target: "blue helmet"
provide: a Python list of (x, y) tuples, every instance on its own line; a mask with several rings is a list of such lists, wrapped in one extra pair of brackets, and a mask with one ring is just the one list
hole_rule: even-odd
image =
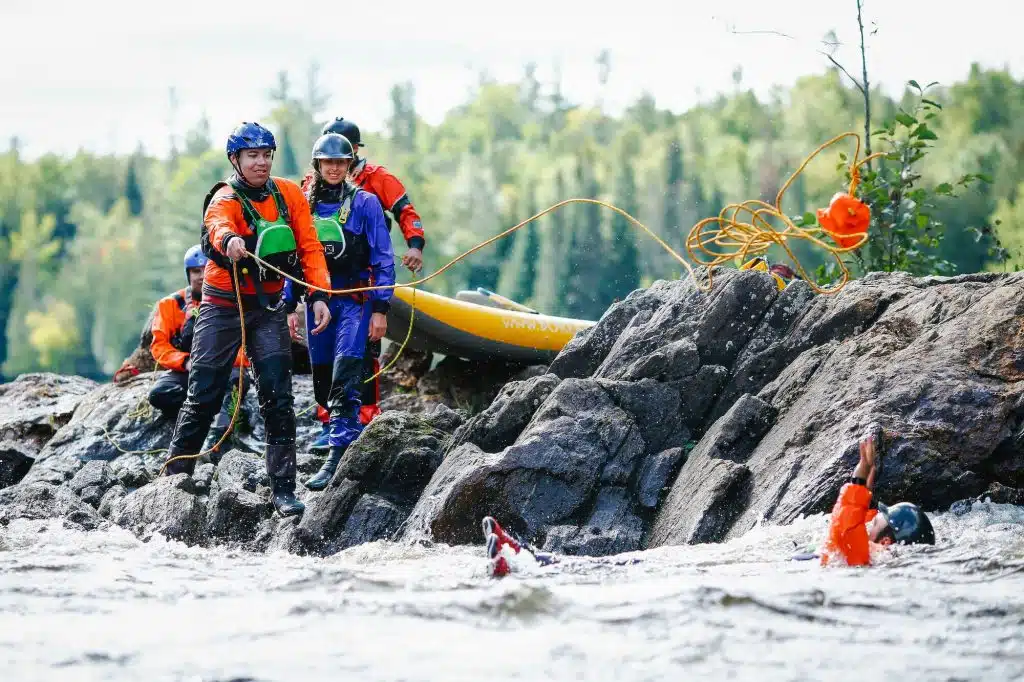
[(272, 132), (257, 123), (243, 122), (232, 131), (227, 140), (226, 149), (227, 156), (245, 149), (267, 149), (276, 150), (276, 142)]
[(191, 247), (185, 252), (184, 261), (184, 266), (186, 279), (186, 283), (190, 283), (189, 276), (189, 269), (199, 267), (204, 267), (208, 261), (207, 257), (202, 251), (201, 246), (197, 244)]

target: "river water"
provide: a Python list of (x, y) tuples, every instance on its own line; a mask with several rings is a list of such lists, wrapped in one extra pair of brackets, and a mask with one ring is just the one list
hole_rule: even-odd
[(977, 503), (967, 514), (934, 516), (939, 545), (888, 551), (872, 569), (822, 568), (814, 561), (790, 561), (795, 549), (822, 537), (827, 518), (815, 515), (785, 527), (760, 527), (731, 543), (658, 549), (606, 559), (567, 558), (560, 564), (498, 580), (487, 577), (483, 547), (451, 547), (417, 543), (371, 543), (325, 559), (192, 548), (158, 539), (145, 544), (118, 528), (87, 533), (64, 529), (60, 522), (15, 522), (0, 531), (0, 680), (282, 681), (304, 680), (830, 680), (1024, 680), (1024, 508)]

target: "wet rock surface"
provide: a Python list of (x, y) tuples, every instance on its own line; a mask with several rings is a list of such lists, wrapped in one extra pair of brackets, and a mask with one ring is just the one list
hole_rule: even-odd
[(936, 510), (961, 500), (1024, 501), (1024, 289), (1024, 275), (983, 274), (944, 279), (872, 274), (831, 296), (817, 296), (799, 280), (780, 293), (765, 273), (719, 269), (710, 292), (700, 291), (690, 280), (660, 281), (612, 306), (594, 327), (577, 335), (548, 367), (486, 366), (409, 352), (383, 378), (382, 412), (349, 448), (327, 489), (313, 493), (301, 485), (323, 462), (306, 447), (319, 432), (309, 377), (294, 377), (300, 458), (298, 494), (308, 507), (302, 517), (282, 519), (272, 513), (262, 447), (263, 429), (253, 393), (245, 400), (247, 418), (217, 468), (201, 462), (193, 476), (157, 477), (173, 425), (141, 408), (152, 376), (142, 375), (115, 385), (51, 375), (26, 375), (0, 389), (0, 524), (16, 518), (60, 518), (88, 529), (112, 522), (147, 538), (156, 532), (193, 544), (228, 544), (254, 551), (279, 550), (325, 555), (380, 538), (479, 544), (479, 518), (490, 513), (534, 545), (554, 552), (605, 555), (668, 544), (722, 541), (742, 534), (760, 522), (781, 523), (830, 508), (842, 481), (857, 460), (857, 438), (872, 428), (883, 434), (883, 472), (877, 494), (887, 503), (907, 499)]

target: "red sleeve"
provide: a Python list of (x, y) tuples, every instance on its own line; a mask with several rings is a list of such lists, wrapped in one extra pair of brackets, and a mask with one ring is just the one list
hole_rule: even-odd
[(184, 317), (176, 301), (172, 298), (165, 298), (158, 301), (152, 325), (152, 339), (150, 349), (152, 355), (157, 364), (169, 370), (184, 371), (184, 365), (190, 354), (178, 350), (171, 344), (170, 339), (180, 328), (184, 321)]
[[(407, 192), (400, 180), (383, 167), (378, 167), (372, 176), (373, 192), (380, 200), (384, 208), (393, 213), (393, 208), (403, 197), (408, 201)], [(397, 217), (399, 225), (405, 239), (411, 246), (414, 239), (420, 242), (419, 248), (425, 241), (421, 218), (411, 203), (406, 203), (405, 207)]]
[(292, 182), (279, 180), (278, 183), (287, 204), (305, 280), (309, 283), (325, 289), (330, 289), (331, 285), (322, 246), (317, 237), (313, 223), (309, 205), (299, 186)]
[(827, 547), (828, 552), (837, 552), (843, 555), (848, 565), (853, 566), (870, 565), (870, 553), (866, 524), (866, 519), (872, 496), (871, 492), (864, 486), (847, 482), (842, 489), (832, 512)]
[(245, 221), (240, 202), (232, 197), (234, 190), (227, 186), (219, 189), (215, 194), (205, 213), (204, 222), (209, 234), (211, 244), (219, 252), (226, 255), (225, 246), (228, 239), (235, 236), (242, 236), (238, 226), (245, 226)]

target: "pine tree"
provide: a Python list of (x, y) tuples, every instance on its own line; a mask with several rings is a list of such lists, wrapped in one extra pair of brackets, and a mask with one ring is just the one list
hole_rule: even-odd
[[(684, 199), (684, 173), (682, 151), (678, 136), (674, 134), (668, 146), (666, 160), (667, 173), (662, 230), (662, 238), (671, 243), (680, 241), (675, 236), (680, 235), (682, 228), (682, 206)], [(661, 277), (675, 268), (670, 256), (659, 247), (652, 262), (656, 265), (657, 271)]]
[[(544, 220), (540, 233), (539, 257), (538, 261), (539, 271), (535, 283), (533, 300), (540, 311), (549, 314), (562, 314), (566, 313), (564, 265), (567, 261), (566, 251), (572, 246), (569, 238), (565, 210), (560, 210), (549, 214)], [(566, 196), (564, 179), (559, 171), (555, 178), (554, 194), (558, 197)]]
[(278, 149), (280, 153), (280, 158), (276, 162), (276, 166), (275, 170), (278, 175), (293, 179), (297, 179), (301, 173), (301, 170), (294, 151), (289, 127), (284, 127), (281, 132), (278, 144)]
[[(640, 286), (640, 260), (636, 242), (636, 229), (625, 216), (615, 213), (611, 219), (611, 234), (607, 249), (607, 265), (604, 277), (601, 281), (602, 287), (602, 299), (608, 305), (617, 299), (621, 299)], [(619, 165), (615, 191), (617, 205), (635, 218), (638, 206), (634, 171), (629, 161), (622, 161)]]
[[(537, 275), (537, 261), (540, 254), (540, 242), (537, 222), (532, 222), (514, 233), (515, 238), (512, 249), (502, 265), (497, 291), (501, 294), (520, 302), (530, 301), (534, 295), (535, 279)], [(532, 188), (527, 188), (526, 192), (525, 211), (521, 213), (518, 222), (536, 214), (536, 207)]]
[(142, 157), (141, 153), (137, 152), (129, 162), (126, 174), (123, 193), (128, 203), (129, 212), (134, 216), (140, 216), (143, 210), (143, 195), (138, 176), (138, 166)]
[[(604, 238), (602, 231), (601, 208), (594, 204), (577, 204), (569, 234), (569, 247), (565, 252), (567, 277), (565, 298), (567, 310), (571, 315), (585, 319), (598, 319), (610, 301), (601, 301), (602, 282), (607, 275), (605, 259), (606, 252)], [(597, 198), (601, 190), (594, 174), (591, 154), (586, 154), (578, 159), (576, 170), (576, 184), (581, 194), (589, 198)]]

